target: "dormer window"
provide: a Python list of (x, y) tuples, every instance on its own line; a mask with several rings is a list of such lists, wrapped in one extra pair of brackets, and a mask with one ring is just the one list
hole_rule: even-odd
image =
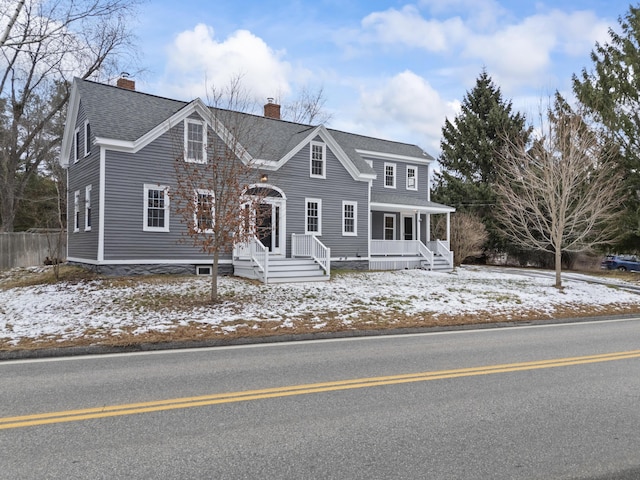
[(196, 163), (206, 163), (206, 126), (203, 121), (192, 119), (186, 119), (185, 122), (184, 134), (185, 150), (185, 161)]
[(324, 143), (316, 142), (311, 142), (310, 153), (310, 177), (315, 178), (326, 178), (326, 146)]

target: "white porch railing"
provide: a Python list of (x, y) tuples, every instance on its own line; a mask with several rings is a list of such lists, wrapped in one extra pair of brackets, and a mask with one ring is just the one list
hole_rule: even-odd
[(269, 251), (255, 236), (247, 242), (235, 244), (233, 256), (240, 259), (248, 259), (257, 267), (261, 274), (263, 282), (266, 283), (268, 278), (269, 256)]
[(434, 265), (434, 255), (440, 255), (453, 268), (453, 253), (449, 249), (449, 242), (440, 240), (432, 241), (424, 243), (418, 240), (371, 240), (371, 247), (370, 256), (420, 256), (429, 262), (430, 267)]
[(450, 249), (449, 241), (440, 240), (431, 241), (426, 243), (427, 247), (431, 250), (440, 255), (453, 267), (453, 253)]
[(330, 249), (320, 242), (316, 236), (308, 234), (291, 234), (291, 254), (292, 258), (299, 257), (311, 257), (325, 272), (328, 276), (330, 273)]

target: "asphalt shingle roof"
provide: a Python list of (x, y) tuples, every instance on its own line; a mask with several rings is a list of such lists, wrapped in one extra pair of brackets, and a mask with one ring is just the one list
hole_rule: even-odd
[[(91, 123), (92, 131), (97, 137), (128, 141), (136, 140), (187, 106), (188, 102), (175, 100), (80, 79), (76, 79), (82, 104)], [(246, 137), (238, 139), (253, 157), (265, 160), (278, 161), (302, 141), (316, 126), (302, 124), (243, 113), (241, 115), (251, 120), (251, 128), (247, 129)], [(375, 173), (372, 169), (355, 150), (365, 150), (433, 160), (431, 156), (415, 145), (391, 141), (329, 129), (328, 130), (360, 172), (370, 174)], [(217, 110), (221, 118), (226, 113), (238, 114), (227, 110)]]
[(452, 207), (439, 203), (428, 201), (425, 199), (418, 199), (412, 196), (397, 194), (393, 194), (372, 192), (371, 197), (371, 203), (377, 203), (395, 205), (408, 205), (431, 208), (454, 210)]

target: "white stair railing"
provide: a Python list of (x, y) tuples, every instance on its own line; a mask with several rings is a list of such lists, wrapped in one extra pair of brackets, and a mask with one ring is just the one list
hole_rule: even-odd
[(308, 234), (291, 234), (291, 251), (292, 257), (311, 257), (325, 272), (328, 276), (330, 273), (330, 248), (327, 247), (318, 240), (316, 236)]
[(434, 252), (428, 248), (421, 241), (417, 241), (418, 243), (418, 251), (422, 257), (424, 257), (429, 263), (429, 268), (433, 268), (434, 262)]
[(437, 248), (437, 253), (441, 255), (448, 263), (450, 267), (453, 267), (453, 252), (449, 248), (448, 242), (440, 241), (442, 240), (436, 240)]
[(246, 242), (239, 243), (234, 246), (234, 258), (245, 260), (250, 260), (253, 266), (257, 268), (264, 283), (267, 283), (269, 271), (269, 250), (254, 236)]

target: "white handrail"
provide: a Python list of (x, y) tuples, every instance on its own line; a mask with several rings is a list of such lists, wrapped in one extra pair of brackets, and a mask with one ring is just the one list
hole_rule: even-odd
[(269, 253), (267, 248), (255, 236), (245, 242), (239, 243), (234, 246), (234, 257), (240, 259), (250, 260), (253, 266), (257, 267), (261, 274), (263, 282), (267, 283), (269, 268)]
[(311, 257), (325, 272), (328, 276), (330, 273), (330, 248), (326, 247), (315, 235), (305, 234), (294, 234), (296, 233), (290, 235), (292, 240), (291, 247), (292, 257)]
[(444, 241), (438, 240), (436, 241), (437, 245), (437, 251), (442, 257), (446, 259), (449, 264), (449, 266), (453, 267), (453, 253), (449, 248), (448, 241), (446, 244)]
[(426, 247), (421, 241), (418, 241), (418, 250), (419, 252), (429, 263), (430, 268), (433, 268), (434, 262), (434, 252)]

